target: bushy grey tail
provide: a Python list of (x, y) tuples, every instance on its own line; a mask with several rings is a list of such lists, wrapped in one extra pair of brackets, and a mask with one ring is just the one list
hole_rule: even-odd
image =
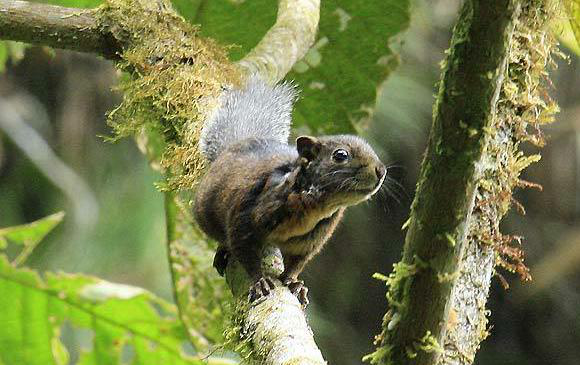
[(289, 83), (284, 83), (273, 86), (266, 84), (258, 75), (249, 78), (245, 88), (225, 91), (221, 98), (221, 104), (206, 123), (201, 133), (200, 146), (202, 152), (210, 161), (214, 161), (222, 151), (232, 144), (247, 138), (254, 137), (273, 139), (284, 143), (288, 143), (291, 121), (291, 112), (297, 93), (293, 85)]

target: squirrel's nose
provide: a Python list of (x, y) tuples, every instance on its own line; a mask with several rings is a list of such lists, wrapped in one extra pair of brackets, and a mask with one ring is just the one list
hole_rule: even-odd
[(383, 178), (386, 173), (386, 169), (384, 165), (381, 164), (377, 166), (376, 165), (375, 170), (376, 174), (379, 180)]

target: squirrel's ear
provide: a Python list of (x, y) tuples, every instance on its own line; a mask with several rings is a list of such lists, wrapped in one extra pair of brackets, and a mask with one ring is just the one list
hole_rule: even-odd
[(310, 136), (301, 136), (296, 139), (297, 150), (300, 156), (305, 158), (309, 161), (315, 159), (318, 154), (320, 150), (320, 143), (317, 138)]

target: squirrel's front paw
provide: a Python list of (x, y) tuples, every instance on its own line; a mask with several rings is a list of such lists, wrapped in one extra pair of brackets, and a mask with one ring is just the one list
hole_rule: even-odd
[(249, 302), (253, 302), (257, 300), (270, 294), (270, 291), (274, 289), (275, 285), (271, 278), (262, 276), (250, 287), (249, 294)]
[(291, 292), (295, 295), (301, 304), (303, 308), (307, 307), (309, 303), (308, 296), (308, 288), (304, 284), (303, 280), (291, 279), (287, 279), (282, 283), (288, 287)]

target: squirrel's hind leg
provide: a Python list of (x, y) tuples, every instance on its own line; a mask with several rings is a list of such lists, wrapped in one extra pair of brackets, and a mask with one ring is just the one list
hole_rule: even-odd
[(231, 248), (231, 254), (240, 264), (246, 271), (253, 283), (250, 288), (248, 297), (250, 302), (254, 302), (262, 297), (268, 296), (275, 287), (275, 285), (271, 278), (264, 276), (261, 265), (262, 240), (254, 234), (249, 234), (241, 229), (236, 230), (232, 230), (229, 245)]

